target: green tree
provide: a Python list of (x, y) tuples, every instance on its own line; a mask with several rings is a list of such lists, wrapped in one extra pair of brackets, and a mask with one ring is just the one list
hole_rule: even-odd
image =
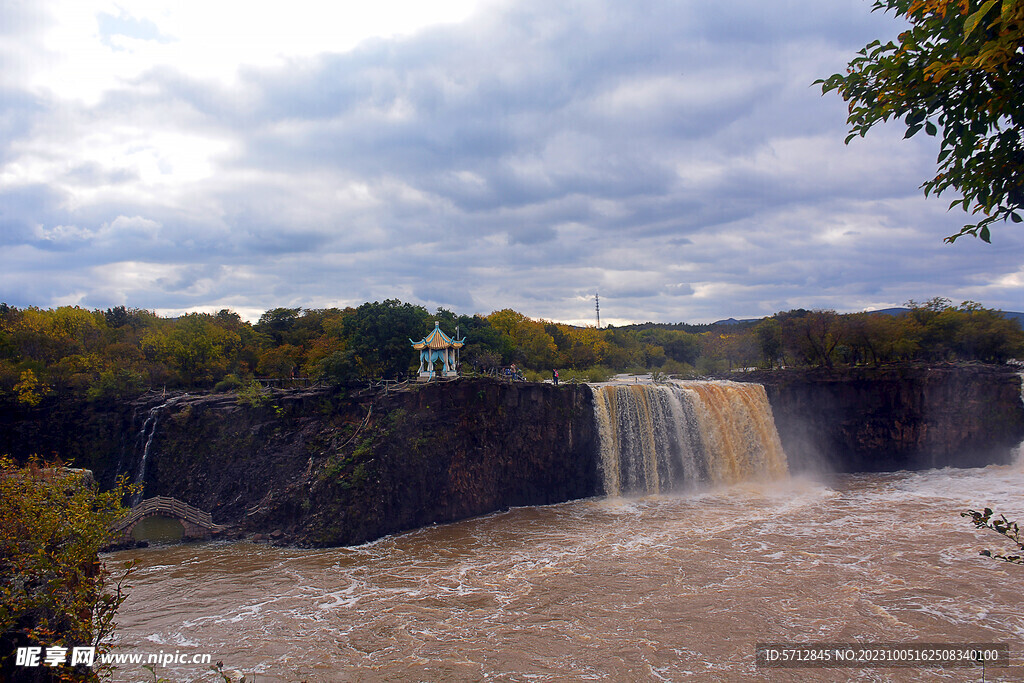
[(634, 329), (620, 329), (609, 326), (600, 332), (607, 345), (599, 347), (601, 352), (598, 359), (600, 363), (616, 370), (622, 370), (644, 366), (644, 355), (639, 333)]
[[(105, 647), (104, 640), (112, 631), (115, 612), (125, 597), (123, 579), (111, 582), (105, 568), (99, 563), (98, 552), (109, 540), (109, 524), (124, 512), (119, 502), (129, 489), (122, 480), (111, 491), (99, 492), (87, 473), (34, 463), (19, 468), (8, 456), (0, 456), (0, 680), (15, 680), (25, 669), (15, 666), (14, 653), (18, 647), (63, 647), (88, 646)], [(50, 671), (53, 680), (98, 681), (97, 669), (79, 666)]]
[(700, 354), (701, 342), (701, 336), (683, 331), (659, 328), (643, 329), (639, 334), (644, 343), (662, 347), (665, 358), (692, 365)]
[(1024, 53), (1024, 2), (1015, 0), (875, 0), (873, 9), (904, 16), (911, 27), (899, 35), (898, 42), (871, 42), (850, 62), (847, 72), (821, 80), (823, 94), (835, 90), (848, 102), (850, 133), (846, 141), (865, 134), (878, 123), (903, 117), (907, 139), (922, 130), (932, 136), (942, 134), (937, 175), (922, 185), (926, 196), (952, 189), (963, 196), (951, 203), (982, 218), (945, 239), (949, 243), (968, 233), (990, 242), (990, 224), (1002, 220), (1023, 221), (1019, 212), (1024, 202)]
[(524, 366), (539, 370), (549, 370), (556, 365), (557, 357), (557, 348), (553, 339), (544, 329), (543, 324), (528, 319), (517, 328), (515, 338), (516, 348), (513, 354), (514, 360)]
[(908, 315), (890, 315), (884, 313), (866, 312), (843, 316), (843, 337), (852, 350), (854, 363), (870, 362), (876, 366), (899, 357), (916, 351), (921, 335), (920, 328), (916, 321)]
[(466, 344), (461, 351), (460, 357), (462, 363), (481, 371), (502, 365), (504, 363), (510, 362), (514, 348), (510, 337), (503, 335), (501, 331), (491, 325), (487, 318), (479, 315), (459, 317), (459, 328), (460, 336), (465, 336)]
[(292, 376), (295, 370), (300, 367), (302, 359), (302, 350), (287, 343), (282, 345), (273, 347), (267, 350), (260, 356), (257, 367), (257, 372), (264, 376), (277, 378), (288, 377)]
[(348, 350), (362, 375), (370, 377), (392, 377), (409, 372), (418, 357), (408, 341), (421, 339), (432, 330), (431, 318), (425, 308), (394, 299), (381, 302), (365, 303), (343, 318), (341, 326)]
[(272, 337), (275, 342), (280, 344), (288, 333), (297, 325), (302, 308), (285, 308), (281, 307), (266, 311), (260, 318), (255, 327), (257, 331)]
[(509, 361), (537, 370), (549, 370), (559, 364), (558, 348), (552, 336), (547, 332), (545, 323), (533, 320), (511, 309), (504, 309), (487, 315), (487, 320), (493, 328), (500, 331), (503, 361)]
[(43, 393), (45, 393), (45, 386), (39, 381), (34, 372), (30, 369), (26, 369), (20, 373), (20, 380), (14, 387), (18, 402), (31, 407), (37, 407), (41, 401)]
[(1016, 321), (1005, 318), (1000, 312), (986, 309), (974, 302), (963, 302), (960, 307), (953, 312), (957, 318), (957, 324), (953, 332), (951, 345), (957, 357), (962, 359), (1002, 363), (1024, 350), (1024, 335)]
[(241, 341), (238, 333), (222, 327), (212, 315), (194, 313), (181, 316), (169, 330), (148, 332), (142, 339), (142, 347), (148, 358), (165, 362), (178, 371), (180, 380), (186, 385), (212, 384), (217, 378), (223, 377), (230, 363), (230, 358), (237, 350)]
[(802, 309), (776, 314), (782, 326), (782, 337), (786, 353), (795, 360), (801, 360), (808, 364), (817, 364), (832, 369), (836, 347), (843, 341), (843, 331), (838, 314), (831, 310), (821, 310), (809, 311)]
[(760, 321), (753, 329), (753, 333), (756, 339), (757, 346), (763, 360), (771, 370), (778, 361), (780, 365), (783, 349), (782, 326), (777, 318), (771, 317)]

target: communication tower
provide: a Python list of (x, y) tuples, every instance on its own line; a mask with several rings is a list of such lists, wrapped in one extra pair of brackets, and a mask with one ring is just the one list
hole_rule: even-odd
[(600, 329), (600, 314), (599, 293), (595, 291), (595, 304), (597, 325), (597, 329)]

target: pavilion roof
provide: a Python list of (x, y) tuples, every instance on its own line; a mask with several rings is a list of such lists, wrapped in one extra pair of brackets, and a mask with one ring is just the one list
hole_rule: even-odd
[(465, 337), (461, 340), (456, 340), (448, 336), (441, 331), (439, 326), (439, 322), (435, 321), (435, 328), (422, 340), (417, 342), (410, 339), (410, 342), (415, 350), (422, 350), (426, 348), (437, 350), (449, 348), (461, 348), (465, 342)]

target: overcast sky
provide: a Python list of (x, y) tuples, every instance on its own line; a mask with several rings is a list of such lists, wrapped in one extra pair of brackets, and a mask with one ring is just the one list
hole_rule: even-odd
[(823, 97), (812, 81), (840, 70), (870, 39), (894, 37), (902, 25), (890, 15), (871, 14), (869, 0), (575, 1), (376, 1), (4, 0), (0, 5), (0, 299), (16, 306), (144, 307), (166, 315), (231, 308), (252, 321), (267, 308), (344, 306), (391, 298), (473, 314), (511, 307), (535, 318), (592, 323), (594, 291), (601, 291), (602, 322), (707, 322), (726, 317), (757, 317), (797, 307), (855, 311), (941, 296), (1024, 311), (1024, 230), (999, 224), (991, 246), (967, 237), (950, 246), (941, 240), (966, 222), (966, 213), (945, 211), (953, 196), (925, 200), (918, 186), (934, 174), (936, 143), (930, 138), (903, 141), (900, 123), (844, 147), (846, 106), (835, 94)]

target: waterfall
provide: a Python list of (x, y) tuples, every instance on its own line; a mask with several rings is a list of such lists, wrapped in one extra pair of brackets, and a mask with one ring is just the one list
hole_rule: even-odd
[(136, 443), (141, 445), (141, 457), (133, 483), (140, 485), (139, 490), (132, 496), (131, 505), (136, 505), (141, 502), (144, 492), (143, 487), (145, 482), (146, 466), (157, 427), (161, 410), (176, 403), (188, 395), (184, 395), (175, 397), (161, 404), (150, 409), (146, 418), (137, 436)]
[[(1013, 455), (1013, 462), (1020, 466), (1024, 466), (1024, 440), (1017, 447), (1015, 452)], [(1021, 389), (1020, 394), (1022, 403), (1024, 403), (1024, 372), (1018, 373), (1021, 383)]]
[(722, 484), (757, 478), (775, 478), (787, 475), (788, 467), (764, 388), (756, 384), (717, 381), (713, 382), (676, 382), (664, 384), (603, 385), (593, 387), (605, 490), (608, 495), (667, 492), (702, 482)]

